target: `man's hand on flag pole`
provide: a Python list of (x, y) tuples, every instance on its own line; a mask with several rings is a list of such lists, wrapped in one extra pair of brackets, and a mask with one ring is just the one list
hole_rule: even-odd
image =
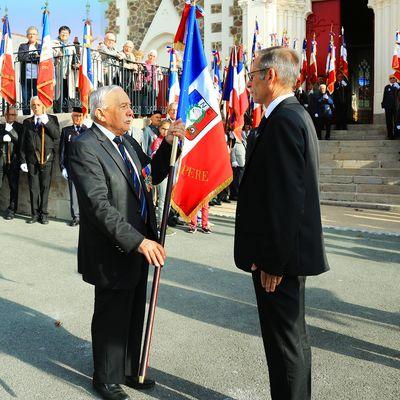
[(163, 266), (166, 258), (166, 253), (164, 247), (158, 243), (154, 241), (148, 239), (144, 239), (141, 243), (138, 248), (138, 252), (145, 256), (149, 264), (153, 265), (157, 267)]
[[(276, 288), (281, 282), (283, 277), (281, 276), (277, 276), (269, 274), (263, 271), (261, 271), (261, 283), (262, 287), (267, 291), (265, 292), (274, 292)], [(254, 263), (251, 268), (251, 271), (256, 271), (258, 268)]]
[(165, 139), (169, 144), (172, 144), (174, 137), (178, 137), (181, 140), (183, 140), (185, 133), (185, 125), (181, 120), (177, 120), (171, 124)]

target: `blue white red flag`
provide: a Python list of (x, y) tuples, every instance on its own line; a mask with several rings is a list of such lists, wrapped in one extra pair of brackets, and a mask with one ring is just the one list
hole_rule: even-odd
[(92, 61), (91, 53), (92, 39), (92, 29), (91, 22), (88, 18), (84, 24), (83, 42), (83, 46), (81, 56), (81, 64), (79, 70), (79, 89), (81, 100), (83, 113), (87, 114), (89, 110), (89, 97), (94, 88), (93, 68)]
[(306, 81), (307, 77), (308, 66), (307, 59), (307, 53), (306, 55), (307, 49), (307, 41), (308, 40), (304, 39), (302, 49), (302, 60), (300, 74), (300, 83), (302, 84)]
[(261, 49), (261, 45), (259, 39), (259, 28), (257, 18), (255, 21), (255, 28), (253, 37), (252, 50), (252, 59), (250, 60), (254, 60), (256, 51)]
[(49, 12), (47, 6), (46, 6), (43, 12), (42, 30), (43, 28), (42, 37), (42, 42), (39, 65), (37, 84), (37, 89), (39, 98), (46, 107), (50, 107), (53, 103), (54, 97), (54, 75), (53, 52), (50, 34), (49, 19)]
[(246, 86), (242, 47), (237, 48), (235, 45), (232, 50), (222, 99), (228, 102), (228, 117), (233, 131), (237, 140), (241, 142), (242, 140), (242, 128), (244, 124), (244, 116), (249, 106), (248, 94)]
[(318, 82), (317, 59), (316, 61), (317, 53), (317, 42), (315, 39), (315, 33), (311, 42), (311, 43), (310, 64), (309, 62), (308, 76), (309, 82), (313, 84), (317, 82)]
[(336, 60), (335, 53), (334, 38), (332, 32), (330, 35), (330, 41), (328, 51), (326, 67), (327, 83), (326, 81), (327, 87), (327, 91), (331, 94), (333, 93), (334, 89), (334, 84), (336, 80)]
[(344, 33), (344, 28), (342, 27), (341, 33), (341, 37), (342, 41), (340, 50), (339, 71), (342, 73), (346, 80), (348, 80), (349, 76), (348, 64), (347, 57), (347, 50)]
[(0, 50), (0, 60), (1, 82), (1, 94), (3, 98), (8, 103), (15, 106), (16, 100), (16, 86), (14, 65), (13, 58), (13, 52), (12, 37), (10, 29), (9, 22), (7, 15), (2, 18), (3, 23), (2, 36)]
[(232, 179), (232, 172), (221, 115), (220, 116), (218, 97), (211, 78), (203, 48), (200, 31), (196, 19), (196, 6), (191, 6), (188, 14), (185, 50), (183, 60), (183, 68), (181, 80), (181, 92), (179, 100), (177, 117), (186, 124), (186, 133), (181, 155), (181, 163), (176, 184), (173, 189), (171, 201), (173, 206), (185, 220), (189, 220), (196, 215), (198, 210), (230, 183)]
[(394, 51), (392, 59), (392, 68), (394, 71), (394, 75), (400, 82), (400, 31), (397, 31), (395, 35), (395, 42)]
[(213, 50), (212, 53), (213, 57), (212, 66), (212, 73), (214, 86), (216, 90), (220, 93), (222, 92), (222, 81), (220, 75), (221, 61), (219, 52), (217, 50)]
[(169, 75), (168, 80), (169, 83), (168, 88), (168, 104), (170, 104), (178, 102), (180, 93), (180, 89), (178, 72), (177, 61), (177, 57), (176, 50), (173, 48), (168, 46), (170, 55)]

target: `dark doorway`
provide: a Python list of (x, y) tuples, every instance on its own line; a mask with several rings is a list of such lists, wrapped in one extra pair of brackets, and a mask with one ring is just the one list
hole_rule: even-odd
[(373, 79), (374, 73), (373, 69), (374, 65), (374, 15), (372, 10), (367, 7), (368, 0), (341, 0), (341, 22), (345, 32), (345, 37), (347, 46), (350, 80), (353, 95), (352, 102), (352, 118), (354, 122), (361, 123), (372, 123), (373, 117), (373, 102), (374, 84)]

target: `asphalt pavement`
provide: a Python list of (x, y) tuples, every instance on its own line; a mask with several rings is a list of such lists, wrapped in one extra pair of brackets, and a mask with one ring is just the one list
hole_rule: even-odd
[[(269, 400), (267, 367), (261, 341), (254, 295), (250, 277), (235, 268), (232, 255), (234, 225), (231, 218), (213, 217), (213, 234), (189, 234), (183, 229), (177, 229), (177, 234), (167, 238), (168, 261), (163, 271), (149, 373), (157, 382), (156, 388), (148, 393), (127, 389), (133, 399), (212, 400)], [(69, 227), (65, 222), (51, 221), (49, 225), (27, 225), (21, 217), (12, 221), (0, 220), (1, 261), (0, 268), (0, 400), (16, 399), (33, 400), (83, 400), (97, 398), (91, 388), (92, 361), (91, 356), (90, 323), (93, 306), (93, 288), (82, 281), (76, 270), (76, 250), (78, 229)], [(400, 240), (398, 236), (330, 228), (325, 230), (326, 245), (331, 272), (307, 280), (307, 318), (313, 350), (313, 400), (396, 400), (400, 399), (400, 290)]]

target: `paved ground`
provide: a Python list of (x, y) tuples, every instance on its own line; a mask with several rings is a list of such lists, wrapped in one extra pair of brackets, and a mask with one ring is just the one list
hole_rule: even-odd
[[(323, 225), (326, 227), (334, 227), (340, 229), (347, 228), (345, 229), (360, 231), (369, 231), (379, 233), (383, 232), (396, 235), (400, 235), (400, 212), (394, 211), (387, 211), (375, 209), (369, 209), (355, 208), (336, 206), (322, 205), (321, 208)], [(210, 214), (216, 216), (235, 217), (236, 201), (229, 203), (222, 203), (221, 206), (214, 206), (210, 208)]]
[[(212, 400), (269, 400), (268, 382), (253, 293), (249, 277), (235, 269), (232, 258), (233, 220), (225, 218), (214, 218), (213, 235), (196, 234), (190, 235), (180, 229), (175, 236), (167, 238), (168, 264), (163, 271), (150, 373), (158, 382), (156, 389), (147, 394), (130, 390), (133, 399)], [(0, 399), (49, 400), (83, 400), (95, 398), (90, 387), (91, 364), (90, 321), (93, 299), (93, 289), (82, 282), (76, 271), (76, 246), (78, 230), (60, 222), (52, 222), (47, 226), (25, 224), (23, 218), (12, 221), (0, 220), (1, 263), (0, 268)], [(400, 396), (399, 377), (400, 361), (399, 326), (400, 242), (399, 237), (329, 229), (324, 232), (332, 271), (307, 281), (307, 315), (313, 348), (313, 400), (398, 400)], [(54, 325), (57, 320), (62, 322), (61, 328)]]

